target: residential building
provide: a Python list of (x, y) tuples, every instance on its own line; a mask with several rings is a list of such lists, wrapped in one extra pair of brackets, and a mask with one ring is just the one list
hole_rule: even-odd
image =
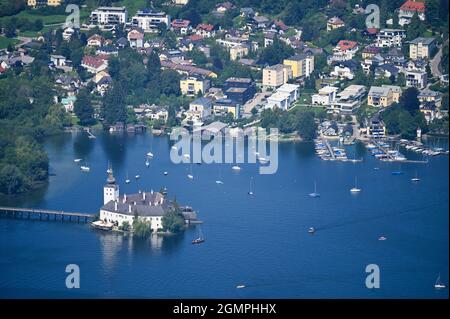
[(408, 0), (400, 7), (398, 15), (399, 21), (399, 25), (402, 26), (406, 25), (411, 23), (411, 20), (414, 15), (417, 15), (421, 21), (425, 21), (425, 5), (424, 1), (420, 2), (418, 1)]
[(91, 12), (90, 19), (91, 24), (99, 26), (111, 26), (121, 24), (126, 24), (128, 17), (128, 12), (126, 7), (100, 7)]
[(218, 3), (215, 7), (216, 12), (223, 14), (227, 11), (235, 7), (232, 3), (227, 1), (227, 2)]
[(42, 6), (49, 6), (54, 7), (59, 6), (61, 5), (63, 1), (61, 0), (27, 0), (27, 5), (34, 8)]
[(243, 44), (239, 44), (241, 45), (234, 46), (229, 48), (230, 59), (233, 61), (235, 61), (244, 57), (249, 54), (249, 49), (247, 45)]
[(366, 132), (367, 136), (376, 139), (382, 138), (386, 137), (386, 128), (384, 122), (380, 119), (378, 115), (375, 115), (367, 121), (367, 125)]
[(96, 34), (93, 35), (87, 39), (87, 46), (94, 47), (101, 47), (103, 44), (105, 40), (103, 36)]
[(266, 108), (279, 108), (283, 110), (286, 110), (290, 108), (294, 102), (298, 100), (299, 94), (299, 85), (289, 84), (284, 84), (278, 88), (274, 94), (267, 98)]
[(378, 86), (372, 86), (369, 91), (368, 96), (368, 102), (367, 102), (369, 106), (382, 107), (387, 107), (394, 103), (398, 103), (401, 93), (401, 88), (397, 86), (392, 86), (384, 85), (380, 87)]
[(427, 72), (425, 71), (419, 70), (409, 69), (404, 71), (406, 79), (406, 86), (409, 87), (414, 87), (418, 89), (424, 89), (427, 85)]
[(208, 24), (198, 24), (196, 28), (196, 34), (202, 36), (203, 38), (207, 38), (214, 37), (215, 35), (214, 25)]
[(345, 79), (352, 80), (354, 77), (356, 69), (357, 71), (358, 64), (355, 62), (351, 60), (347, 61), (345, 61), (335, 65), (333, 71), (330, 72), (330, 76), (333, 77), (340, 79)]
[(242, 105), (246, 103), (248, 100), (252, 99), (256, 92), (256, 88), (254, 82), (249, 78), (241, 78), (231, 77), (226, 80), (223, 86), (223, 91), (227, 98), (233, 100)]
[(366, 87), (361, 85), (350, 85), (342, 91), (336, 95), (336, 100), (332, 103), (328, 109), (332, 112), (337, 113), (351, 114), (357, 109), (359, 108), (363, 100), (367, 93)]
[(208, 118), (211, 117), (212, 113), (212, 100), (208, 98), (201, 97), (193, 101), (189, 104), (189, 109), (186, 113), (189, 118), (193, 120), (195, 119), (201, 121), (203, 121)]
[(314, 70), (314, 56), (310, 54), (298, 54), (300, 55), (295, 55), (283, 61), (283, 65), (290, 66), (292, 70), (292, 75), (294, 78), (303, 77), (309, 77)]
[(189, 2), (189, 0), (172, 0), (175, 5), (178, 5), (183, 6), (188, 4)]
[(214, 115), (219, 116), (225, 116), (229, 113), (231, 113), (234, 119), (236, 119), (240, 118), (240, 106), (237, 102), (227, 98), (225, 99), (220, 99), (216, 100), (213, 104), (213, 111)]
[(180, 89), (183, 95), (184, 94), (190, 96), (195, 96), (200, 93), (202, 94), (206, 93), (210, 86), (210, 81), (204, 78), (191, 76), (180, 80)]
[(185, 35), (189, 33), (192, 28), (190, 20), (176, 19), (171, 22), (171, 29), (176, 32), (182, 35)]
[(330, 105), (335, 101), (337, 93), (339, 89), (336, 87), (330, 86), (326, 86), (318, 90), (320, 91), (316, 94), (312, 95), (312, 104), (315, 105), (329, 106)]
[(50, 55), (50, 60), (56, 68), (57, 67), (61, 67), (66, 65), (66, 63), (67, 59), (63, 56), (59, 55)]
[(368, 74), (379, 66), (384, 64), (385, 62), (384, 58), (380, 55), (376, 55), (369, 58), (364, 59), (361, 63), (361, 66), (366, 75), (367, 74)]
[(106, 69), (108, 65), (107, 60), (97, 57), (91, 56), (84, 56), (82, 60), (81, 66), (85, 68), (88, 72), (96, 74), (97, 73), (102, 71)]
[(382, 49), (373, 45), (368, 45), (370, 46), (365, 47), (362, 52), (362, 58), (364, 59), (368, 59), (373, 57), (382, 53)]
[(441, 107), (442, 101), (442, 93), (428, 89), (423, 89), (425, 90), (421, 90), (418, 95), (418, 98), (421, 103), (431, 102), (435, 104), (437, 108), (438, 107)]
[(163, 12), (158, 12), (151, 9), (144, 9), (138, 11), (131, 19), (131, 24), (133, 27), (137, 27), (141, 28), (144, 32), (153, 33), (159, 33), (159, 25), (164, 24), (167, 30), (171, 24), (171, 17)]
[(72, 28), (68, 27), (69, 28), (65, 28), (62, 34), (63, 40), (67, 41), (71, 41), (70, 40), (72, 36), (75, 32), (76, 31)]
[(345, 23), (339, 18), (335, 16), (335, 17), (330, 18), (327, 22), (327, 31), (329, 31), (340, 28), (345, 26)]
[(293, 74), (291, 66), (282, 64), (278, 64), (276, 65), (270, 66), (263, 69), (263, 74), (262, 83), (263, 87), (276, 88), (288, 82), (288, 80), (292, 78)]
[(138, 28), (135, 28), (128, 32), (127, 37), (128, 42), (131, 48), (136, 49), (140, 49), (144, 47), (144, 33), (142, 29)]
[(327, 62), (328, 64), (332, 64), (334, 62), (340, 62), (345, 61), (352, 60), (356, 53), (359, 49), (358, 43), (354, 41), (346, 40), (341, 40), (333, 50), (333, 55), (332, 55), (327, 58)]
[(430, 59), (433, 53), (436, 48), (436, 42), (434, 38), (427, 38), (419, 37), (409, 42), (409, 57), (414, 60), (421, 59)]
[(378, 32), (375, 43), (375, 47), (376, 46), (380, 48), (393, 47), (401, 47), (402, 43), (402, 40), (406, 37), (406, 33), (405, 30), (399, 29), (383, 29)]
[(161, 67), (164, 69), (171, 69), (176, 71), (180, 73), (180, 74), (184, 74), (189, 76), (196, 75), (204, 76), (208, 77), (217, 78), (217, 74), (210, 70), (196, 67), (191, 65), (187, 65), (164, 60), (162, 60), (161, 63)]

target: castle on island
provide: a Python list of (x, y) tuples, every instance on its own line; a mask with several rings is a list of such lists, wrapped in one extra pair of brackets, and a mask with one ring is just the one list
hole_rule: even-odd
[[(149, 191), (151, 192), (139, 192), (135, 194), (126, 194), (120, 195), (119, 187), (113, 174), (113, 170), (110, 166), (107, 171), (108, 176), (106, 185), (104, 187), (104, 205), (100, 208), (99, 221), (106, 228), (121, 227), (125, 221), (132, 227), (135, 218), (139, 218), (139, 220), (148, 222), (153, 232), (162, 230), (163, 226), (162, 221), (164, 216), (168, 213), (176, 210), (176, 203), (167, 199), (165, 195), (159, 192)], [(195, 212), (189, 207), (179, 207), (185, 219), (186, 224), (197, 223), (197, 217)]]

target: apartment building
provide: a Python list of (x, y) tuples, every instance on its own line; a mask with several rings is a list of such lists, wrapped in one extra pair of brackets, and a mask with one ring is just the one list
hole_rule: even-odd
[(171, 17), (163, 12), (159, 12), (148, 9), (142, 9), (137, 12), (131, 19), (131, 24), (133, 27), (137, 27), (141, 28), (144, 32), (151, 33), (158, 33), (159, 29), (158, 28), (160, 24), (164, 24), (167, 30), (171, 25)]
[(290, 65), (277, 64), (267, 67), (263, 69), (263, 76), (262, 81), (263, 87), (276, 88), (288, 82), (288, 80), (292, 78), (293, 74), (292, 69)]
[(303, 77), (309, 77), (314, 70), (314, 56), (310, 54), (299, 54), (291, 57), (283, 61), (283, 65), (290, 66), (292, 71), (292, 75), (294, 78)]

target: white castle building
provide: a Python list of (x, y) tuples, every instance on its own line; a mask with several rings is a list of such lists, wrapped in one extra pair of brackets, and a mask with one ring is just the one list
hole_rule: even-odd
[(108, 174), (107, 183), (104, 187), (104, 203), (100, 210), (100, 220), (106, 223), (121, 226), (127, 221), (131, 227), (135, 218), (149, 222), (151, 227), (152, 231), (157, 231), (163, 228), (162, 221), (163, 217), (170, 211), (174, 211), (175, 207), (174, 203), (166, 199), (164, 195), (158, 192), (140, 192), (136, 194), (124, 195), (120, 196), (119, 188), (114, 177), (112, 168), (110, 167), (107, 172)]

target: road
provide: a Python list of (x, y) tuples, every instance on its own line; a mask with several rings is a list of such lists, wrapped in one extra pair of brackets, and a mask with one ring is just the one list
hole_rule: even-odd
[(270, 94), (269, 92), (262, 92), (260, 93), (256, 93), (253, 99), (245, 104), (244, 107), (244, 115), (251, 115), (251, 110), (259, 104), (264, 104), (263, 101), (263, 99), (271, 95)]
[(441, 75), (442, 77), (442, 73), (439, 68), (439, 67), (442, 57), (443, 52), (442, 51), (444, 44), (442, 44), (439, 48), (439, 50), (430, 62), (430, 66), (433, 76), (439, 78)]
[(14, 46), (17, 48), (18, 48), (32, 41), (34, 39), (30, 37), (17, 36), (19, 37), (16, 37), (16, 39), (20, 41), (19, 43)]

